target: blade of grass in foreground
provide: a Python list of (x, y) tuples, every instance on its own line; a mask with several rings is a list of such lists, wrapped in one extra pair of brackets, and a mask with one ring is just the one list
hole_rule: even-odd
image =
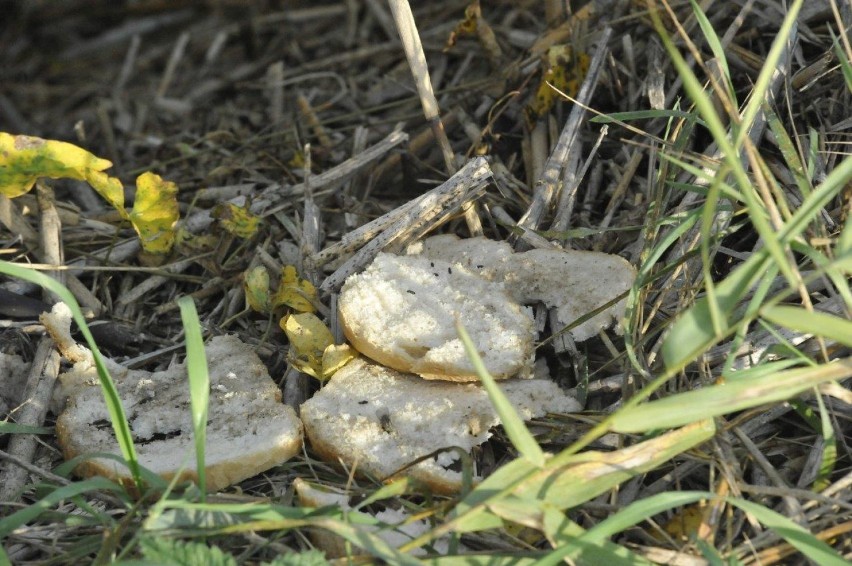
[(322, 529), (341, 537), (375, 557), (391, 564), (418, 566), (420, 562), (415, 558), (401, 552), (375, 533), (384, 525), (371, 515), (353, 511), (343, 511), (339, 507), (303, 508), (271, 504), (247, 503), (230, 504), (192, 503), (175, 499), (162, 500), (155, 505), (143, 525), (144, 530), (153, 535), (167, 535), (178, 532), (181, 536), (198, 535), (221, 535), (262, 531), (281, 531), (309, 528)]
[(196, 470), (201, 497), (203, 502), (206, 492), (205, 450), (206, 446), (206, 428), (209, 399), (210, 382), (201, 329), (195, 304), (191, 297), (186, 296), (178, 299), (185, 336), (187, 356), (186, 361), (190, 394), (191, 409), (196, 457)]
[(775, 324), (805, 333), (813, 334), (833, 340), (848, 347), (852, 347), (852, 321), (825, 313), (809, 311), (800, 307), (779, 305), (765, 308), (761, 312), (762, 317)]
[[(791, 285), (795, 284), (796, 277), (776, 234), (767, 217), (766, 206), (757, 193), (740, 159), (740, 149), (743, 143), (750, 143), (745, 135), (749, 130), (755, 116), (750, 114), (750, 110), (747, 106), (740, 130), (741, 137), (736, 144), (732, 143), (722, 119), (718, 115), (709, 96), (704, 90), (702, 83), (692, 71), (670, 37), (660, 17), (656, 3), (651, 3), (649, 13), (660, 38), (672, 62), (683, 82), (684, 87), (699, 113), (705, 121), (709, 130), (733, 176), (742, 195), (750, 221), (762, 240), (765, 246)], [(768, 87), (768, 79), (762, 85), (763, 91), (756, 87), (753, 96), (759, 98), (758, 102), (762, 103)], [(765, 69), (774, 63), (767, 62)], [(780, 41), (782, 48), (785, 41)], [(799, 8), (802, 0), (798, 0)]]
[(817, 538), (803, 527), (786, 517), (774, 511), (756, 503), (736, 498), (726, 498), (727, 502), (754, 516), (763, 525), (783, 538), (791, 545), (814, 563), (823, 566), (848, 566), (849, 562), (842, 557), (830, 546)]
[(633, 433), (679, 426), (700, 419), (718, 416), (765, 404), (782, 401), (795, 396), (823, 382), (841, 379), (852, 376), (852, 357), (813, 367), (800, 368), (743, 379), (735, 375), (729, 378), (725, 383), (674, 395), (658, 400), (622, 409), (613, 416), (611, 423), (612, 430), (625, 433)]
[(545, 458), (543, 452), (509, 400), (503, 392), (497, 385), (493, 377), (489, 374), (476, 350), (475, 346), (460, 321), (456, 321), (456, 327), (457, 331), (464, 345), (467, 356), (471, 361), (487, 393), (499, 416), (507, 435), (520, 454), (534, 465), (540, 468), (545, 465)]
[(68, 289), (52, 278), (37, 271), (4, 261), (0, 261), (0, 273), (25, 280), (47, 289), (52, 292), (68, 305), (72, 313), (73, 317), (85, 339), (95, 361), (100, 383), (114, 432), (122, 454), (128, 465), (136, 488), (142, 493), (143, 489), (139, 463), (133, 441), (133, 437), (118, 392), (105, 364), (104, 359), (91, 333), (79, 306), (75, 298)]
[(120, 494), (125, 492), (121, 485), (102, 477), (94, 477), (89, 479), (72, 483), (55, 489), (33, 504), (23, 508), (0, 520), (0, 541), (17, 529), (33, 521), (40, 515), (60, 502), (88, 492), (99, 491), (108, 491)]

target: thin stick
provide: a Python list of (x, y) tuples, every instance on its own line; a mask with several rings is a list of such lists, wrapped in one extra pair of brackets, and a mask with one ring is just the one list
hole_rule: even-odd
[[(448, 174), (455, 174), (457, 170), (454, 160), (454, 155), (443, 124), (441, 120), (439, 106), (434, 94), (425, 55), (410, 5), (407, 0), (390, 0), (389, 4), (400, 36), (407, 59), (412, 72), (425, 117), (440, 148)], [(483, 233), (481, 222), (473, 206), (466, 206), (464, 211), (466, 223), (471, 234), (475, 236)]]
[(368, 242), (365, 246), (324, 281), (320, 288), (327, 292), (338, 290), (346, 278), (364, 267), (383, 249), (392, 244), (396, 247), (402, 246), (410, 235), (422, 233), (426, 227), (433, 225), (450, 211), (461, 206), (482, 192), (493, 174), (485, 158), (479, 157), (472, 160), (456, 174), (438, 187), (352, 233), (330, 252), (328, 248), (319, 254), (326, 261), (339, 254), (345, 249), (351, 249), (364, 242)]
[[(29, 374), (23, 402), (16, 415), (18, 424), (39, 427), (43, 425), (59, 369), (60, 357), (54, 346), (53, 340), (46, 336), (40, 340)], [(28, 472), (26, 468), (8, 463), (3, 471), (0, 490), (0, 501), (5, 502), (17, 501), (26, 482)], [(9, 455), (23, 462), (32, 463), (35, 454), (36, 446), (35, 436), (30, 434), (16, 434), (11, 437), (7, 450)]]
[[(65, 264), (62, 249), (62, 230), (58, 212), (55, 206), (55, 199), (53, 191), (49, 186), (41, 182), (37, 182), (36, 187), (40, 215), (39, 219), (40, 227), (41, 261), (48, 264), (57, 266)], [(48, 275), (65, 285), (65, 273), (61, 271), (50, 271)], [(44, 295), (45, 300), (53, 304), (57, 299), (51, 293), (45, 290)]]
[(574, 105), (568, 119), (552, 152), (546, 163), (541, 178), (537, 181), (534, 189), (533, 200), (528, 209), (518, 224), (523, 227), (537, 230), (550, 207), (559, 183), (560, 172), (570, 153), (578, 136), (579, 127), (586, 113), (585, 109), (590, 100), (598, 81), (598, 77), (603, 67), (603, 63), (608, 52), (608, 43), (613, 31), (607, 26), (602, 33), (594, 56), (590, 64), (589, 70), (576, 98), (578, 103)]

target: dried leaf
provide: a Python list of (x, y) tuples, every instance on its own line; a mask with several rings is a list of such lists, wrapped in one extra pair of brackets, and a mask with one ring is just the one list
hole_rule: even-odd
[(481, 11), (478, 0), (476, 0), (466, 7), (464, 19), (458, 22), (456, 26), (447, 39), (444, 49), (446, 51), (455, 46), (458, 38), (476, 34), (478, 21), (481, 16)]
[(315, 312), (315, 308), (313, 304), (316, 298), (317, 294), (316, 288), (309, 281), (299, 278), (295, 267), (291, 265), (287, 265), (282, 270), (281, 278), (279, 283), (279, 287), (272, 300), (272, 304), (273, 308), (286, 305), (299, 312)]
[(215, 206), (212, 212), (214, 218), (218, 219), (224, 229), (236, 236), (245, 239), (251, 238), (257, 232), (260, 221), (260, 217), (254, 215), (248, 210), (248, 206), (242, 207), (236, 205), (232, 203), (223, 203)]

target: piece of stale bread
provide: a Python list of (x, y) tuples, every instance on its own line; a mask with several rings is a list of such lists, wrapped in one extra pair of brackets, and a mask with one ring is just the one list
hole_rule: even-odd
[[(411, 515), (401, 509), (386, 508), (375, 514), (374, 518), (388, 526), (384, 528), (378, 526), (365, 527), (393, 547), (397, 548), (413, 540), (431, 528), (427, 520), (412, 520)], [(336, 506), (347, 511), (351, 511), (350, 497), (341, 490), (333, 487), (316, 484), (297, 477), (292, 483), (301, 507), (315, 507)], [(310, 535), (313, 542), (319, 549), (324, 551), (327, 558), (336, 558), (346, 556), (352, 552), (357, 552), (357, 547), (348, 552), (346, 540), (326, 529), (311, 529)], [(439, 555), (446, 555), (449, 549), (449, 536), (444, 536), (430, 543), (431, 549)], [(421, 547), (411, 551), (411, 555), (425, 555), (427, 551)], [(462, 553), (469, 550), (463, 545), (459, 545), (457, 552)]]
[[(636, 277), (636, 271), (629, 262), (617, 255), (591, 251), (538, 249), (514, 254), (508, 243), (481, 237), (462, 239), (452, 235), (438, 235), (410, 245), (406, 253), (444, 261), (467, 268), (490, 280), (502, 282), (515, 300), (523, 304), (542, 302), (549, 308), (556, 309), (556, 332), (618, 297), (630, 289)], [(575, 341), (585, 341), (624, 317), (627, 302), (624, 298), (569, 331)], [(616, 331), (620, 333), (622, 329), (616, 325)]]
[[(421, 457), (438, 450), (454, 447), (469, 450), (491, 437), (491, 429), (499, 424), (499, 418), (482, 386), (478, 384), (423, 380), (414, 375), (401, 373), (360, 358), (339, 370), (317, 394), (301, 406), (301, 415), (310, 444), (316, 452), (329, 461), (341, 461), (347, 466), (384, 479)], [(510, 379), (499, 384), (522, 418), (526, 420), (552, 412), (568, 413), (580, 410), (580, 403), (564, 393), (553, 381), (539, 379)], [(453, 469), (457, 454), (452, 450), (444, 450), (438, 455), (408, 468), (403, 472), (427, 484), (437, 493), (456, 493), (462, 486), (462, 473)]]
[[(210, 340), (205, 349), (210, 380), (210, 390), (205, 455), (205, 467), (208, 490), (215, 491), (255, 475), (284, 462), (299, 452), (302, 444), (302, 426), (293, 409), (281, 403), (280, 390), (270, 378), (266, 368), (251, 348), (234, 336), (218, 336)], [(158, 372), (128, 370), (117, 382), (117, 388), (131, 428), (140, 464), (167, 479), (179, 474), (180, 478), (197, 481), (195, 452), (186, 367), (183, 363)], [(66, 408), (58, 417), (56, 427), (59, 443), (66, 459), (94, 452), (121, 454), (93, 367), (88, 370), (91, 387), (80, 384), (71, 392)], [(102, 475), (130, 483), (129, 469), (111, 459), (93, 457), (82, 462), (74, 471), (82, 476)]]
[(356, 349), (378, 362), (398, 370), (418, 374), (425, 378), (455, 381), (477, 381), (476, 372), (458, 336), (456, 322), (461, 322), (469, 333), (487, 369), (496, 379), (505, 379), (529, 371), (533, 352), (534, 331), (531, 310), (521, 306), (508, 295), (501, 284), (488, 281), (464, 269), (440, 260), (416, 256), (402, 256), (380, 253), (366, 270), (347, 279), (341, 291), (338, 303), (341, 323), (347, 338)]

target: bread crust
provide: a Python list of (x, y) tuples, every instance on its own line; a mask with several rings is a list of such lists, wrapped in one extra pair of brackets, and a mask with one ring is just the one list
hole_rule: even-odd
[(478, 381), (477, 375), (461, 344), (455, 326), (458, 318), (479, 347), (479, 353), (491, 375), (497, 379), (505, 379), (529, 372), (533, 355), (535, 333), (531, 311), (515, 302), (500, 284), (490, 282), (465, 269), (440, 260), (431, 261), (427, 258), (380, 254), (365, 272), (349, 278), (342, 288), (338, 303), (340, 324), (347, 339), (357, 350), (374, 360), (399, 371), (415, 373), (427, 379), (466, 382)]
[[(431, 237), (411, 245), (406, 253), (465, 267), (488, 280), (502, 282), (513, 299), (522, 304), (544, 303), (556, 315), (551, 324), (554, 333), (571, 324), (570, 334), (577, 343), (588, 339), (622, 319), (625, 315), (626, 298), (579, 324), (575, 322), (601, 307), (631, 288), (636, 276), (636, 269), (621, 256), (595, 251), (548, 249), (535, 249), (515, 254), (507, 243), (480, 237), (461, 239), (454, 235), (445, 235)], [(616, 324), (615, 331), (620, 334), (622, 329)]]
[[(232, 336), (214, 337), (206, 347), (211, 387), (209, 398), (205, 471), (208, 491), (216, 491), (262, 472), (296, 455), (302, 446), (303, 428), (293, 409), (280, 403), (280, 390), (270, 378), (265, 367), (250, 347)], [(117, 385), (133, 433), (139, 463), (164, 478), (197, 481), (195, 453), (184, 364), (159, 372), (129, 371)], [(82, 379), (71, 391), (67, 406), (57, 419), (56, 430), (58, 441), (66, 459), (99, 452), (120, 453), (99, 386), (87, 386)], [(94, 457), (83, 460), (74, 470), (81, 477), (106, 476), (130, 487), (132, 479), (126, 466), (109, 458)], [(76, 368), (72, 376), (79, 378), (81, 370)]]
[[(307, 437), (314, 452), (329, 462), (342, 462), (348, 468), (384, 481), (392, 481), (404, 476), (425, 484), (433, 493), (454, 494), (462, 488), (462, 474), (454, 469), (455, 449), (468, 450), (489, 439), (491, 428), (499, 424), (499, 418), (481, 385), (422, 380), (419, 376), (398, 372), (362, 358), (352, 362), (336, 373), (316, 395), (301, 406), (301, 415)], [(581, 409), (579, 403), (567, 395), (552, 381), (513, 379), (501, 383), (501, 387), (522, 417), (527, 419), (550, 412), (569, 412)]]

